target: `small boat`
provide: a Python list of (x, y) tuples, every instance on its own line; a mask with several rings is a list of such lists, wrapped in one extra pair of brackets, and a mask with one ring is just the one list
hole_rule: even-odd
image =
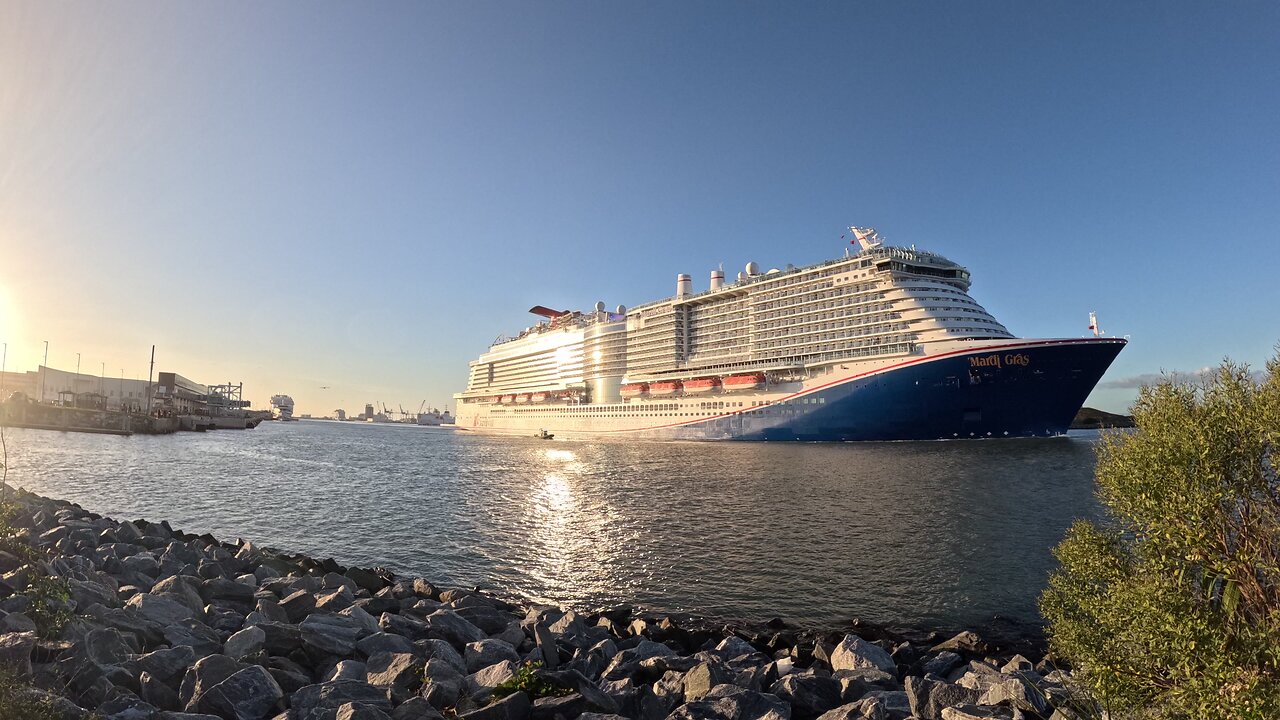
[(536, 439), (549, 440), (553, 439), (555, 436), (544, 429), (540, 430), (538, 434), (534, 436)]
[(683, 384), (679, 381), (662, 381), (662, 382), (651, 383), (649, 391), (651, 396), (657, 397), (661, 397), (674, 395), (682, 390)]
[(718, 377), (713, 377), (690, 380), (684, 383), (684, 390), (686, 394), (707, 393), (720, 389), (722, 383)]
[(530, 394), (524, 393), (515, 396), (515, 403), (520, 404), (524, 404), (530, 402)]
[(622, 385), (620, 391), (621, 397), (628, 398), (639, 397), (649, 392), (650, 387), (648, 383), (641, 382), (639, 383), (631, 383)]
[(539, 392), (537, 393), (533, 393), (531, 397), (531, 402), (538, 403), (544, 402), (549, 398), (549, 394), (545, 392)]
[(765, 375), (762, 373), (750, 373), (746, 374), (733, 375), (726, 378), (723, 383), (723, 389), (726, 391), (736, 391), (756, 389), (764, 386), (765, 382)]

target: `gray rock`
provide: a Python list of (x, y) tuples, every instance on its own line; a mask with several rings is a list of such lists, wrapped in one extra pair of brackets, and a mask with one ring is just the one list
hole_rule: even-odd
[(464, 659), (453, 646), (446, 641), (435, 639), (425, 639), (413, 643), (417, 653), (421, 654), (426, 660), (438, 659), (455, 668), (459, 674), (464, 675), (468, 673)]
[(358, 587), (367, 590), (372, 594), (382, 589), (384, 585), (382, 578), (376, 574), (368, 570), (354, 567), (348, 567), (345, 572), (346, 577), (350, 578)]
[(214, 654), (199, 659), (189, 668), (184, 676), (179, 689), (179, 701), (187, 711), (194, 712), (195, 702), (206, 691), (245, 667), (226, 655)]
[(862, 700), (873, 700), (880, 703), (886, 716), (890, 720), (904, 720), (912, 717), (912, 712), (907, 694), (903, 691), (893, 691), (884, 690), (869, 692)]
[(912, 715), (923, 720), (942, 720), (941, 712), (943, 708), (977, 702), (980, 695), (978, 691), (962, 686), (920, 677), (910, 676), (905, 680), (905, 688)]
[(790, 720), (791, 710), (789, 705), (775, 696), (743, 689), (730, 685), (720, 685), (701, 700), (687, 703), (679, 707), (668, 716), (668, 720)]
[(875, 668), (862, 668), (855, 670), (839, 670), (832, 675), (840, 684), (842, 698), (844, 702), (849, 703), (861, 698), (870, 692), (881, 690), (900, 690), (901, 686), (893, 675)]
[(161, 595), (180, 602), (193, 611), (193, 616), (203, 612), (205, 603), (199, 592), (199, 583), (196, 579), (183, 576), (171, 576), (158, 581), (151, 587), (150, 592), (156, 595)]
[(373, 707), (385, 711), (393, 709), (390, 702), (383, 691), (366, 683), (352, 680), (339, 681), (315, 684), (299, 689), (290, 699), (290, 719), (308, 720), (314, 710), (336, 710), (346, 703), (355, 703)]
[(281, 608), (285, 611), (290, 623), (296, 624), (300, 622), (314, 611), (316, 606), (316, 599), (312, 592), (304, 590), (299, 590), (284, 598), (280, 603)]
[(835, 647), (830, 656), (831, 665), (833, 670), (850, 670), (864, 668), (874, 668), (896, 676), (896, 665), (889, 653), (877, 646), (867, 642), (856, 635), (849, 634)]
[(540, 697), (533, 701), (531, 715), (534, 720), (564, 720), (576, 718), (586, 709), (586, 703), (580, 694), (574, 693), (563, 696)]
[(186, 672), (196, 660), (194, 652), (190, 646), (182, 646), (160, 650), (137, 657), (135, 661), (140, 669), (161, 681), (166, 683)]
[(4, 666), (22, 678), (29, 677), (32, 673), (32, 652), (36, 644), (37, 638), (35, 632), (19, 632), (0, 635), (0, 666)]
[(283, 692), (270, 673), (262, 666), (250, 665), (210, 688), (195, 700), (195, 711), (219, 716), (228, 720), (262, 720), (272, 716), (283, 696)]
[(618, 680), (630, 677), (640, 669), (640, 663), (649, 658), (661, 656), (675, 656), (676, 652), (664, 644), (642, 639), (636, 646), (619, 652), (611, 659), (609, 664), (602, 673), (601, 678), (605, 680)]
[(715, 686), (733, 682), (734, 677), (730, 670), (719, 661), (713, 662), (703, 662), (695, 666), (684, 674), (682, 682), (682, 694), (685, 702), (693, 702), (701, 699)]
[(206, 602), (222, 601), (246, 604), (252, 606), (255, 602), (254, 588), (246, 584), (233, 580), (221, 577), (216, 577), (204, 581), (201, 591), (201, 595)]
[(377, 619), (360, 607), (353, 605), (338, 612), (338, 616), (346, 618), (351, 625), (358, 630), (358, 637), (362, 638), (381, 632), (381, 628)]
[(408, 700), (395, 708), (391, 715), (392, 720), (443, 720), (444, 716), (429, 703), (425, 698), (417, 697)]
[(994, 706), (1006, 706), (1027, 712), (1043, 715), (1047, 714), (1047, 703), (1044, 695), (1032, 688), (1027, 681), (1016, 677), (1012, 677), (988, 688), (977, 700), (977, 705)]
[(139, 687), (139, 695), (143, 701), (161, 710), (170, 711), (176, 711), (182, 708), (177, 692), (168, 685), (149, 673), (142, 671), (138, 677)]
[(1008, 708), (981, 707), (976, 705), (961, 705), (942, 709), (941, 720), (1013, 720), (1015, 716)]
[(883, 704), (878, 698), (866, 698), (851, 703), (845, 704), (828, 711), (819, 717), (818, 720), (889, 720)]
[(403, 636), (413, 641), (424, 640), (432, 637), (432, 630), (426, 623), (392, 613), (384, 612), (379, 618), (379, 626), (386, 633)]
[(802, 674), (796, 673), (785, 676), (770, 687), (770, 692), (791, 704), (793, 717), (802, 720), (816, 717), (836, 707), (841, 704), (840, 685), (835, 679), (812, 674)]
[(361, 704), (353, 703), (346, 703), (338, 708), (334, 715), (334, 720), (390, 720), (389, 716), (380, 709)]
[(183, 646), (190, 646), (198, 657), (218, 653), (222, 650), (222, 639), (214, 630), (198, 620), (187, 619), (164, 628), (163, 636), (172, 647)]
[(415, 654), (419, 652), (415, 645), (402, 636), (379, 632), (360, 639), (356, 644), (356, 649), (366, 658), (382, 652)]
[(466, 644), (464, 651), (464, 659), (467, 671), (473, 673), (504, 660), (519, 662), (520, 656), (514, 647), (503, 641), (491, 639), (487, 639)]
[(527, 720), (531, 714), (531, 706), (528, 696), (522, 692), (515, 692), (485, 707), (465, 713), (459, 716), (462, 720)]
[(497, 685), (513, 677), (517, 667), (516, 663), (509, 660), (504, 660), (482, 669), (467, 676), (466, 681), (467, 694), (478, 700), (488, 696)]
[(223, 654), (235, 659), (239, 659), (255, 655), (263, 651), (266, 641), (266, 633), (261, 627), (253, 626), (239, 631), (230, 636), (224, 644)]
[(299, 626), (303, 646), (315, 652), (342, 657), (349, 656), (355, 652), (355, 644), (360, 632), (351, 623), (349, 619), (333, 614), (324, 614), (317, 612), (308, 616)]
[(992, 648), (983, 641), (980, 636), (971, 631), (964, 631), (943, 642), (933, 646), (932, 651), (948, 650), (973, 655), (985, 656), (992, 652)]
[(266, 636), (264, 648), (271, 655), (286, 655), (302, 647), (301, 631), (298, 626), (289, 624), (272, 622), (263, 622), (254, 626), (263, 630)]
[(733, 659), (746, 655), (750, 655), (758, 652), (755, 647), (742, 638), (734, 635), (730, 635), (717, 644), (714, 651), (726, 659)]
[(145, 618), (150, 621), (166, 627), (184, 620), (196, 619), (198, 614), (181, 602), (170, 597), (145, 593), (141, 593), (132, 597), (125, 603), (125, 607), (134, 609)]
[(423, 678), (424, 663), (412, 654), (383, 652), (370, 657), (366, 667), (366, 682), (377, 687), (385, 687), (391, 692), (393, 701), (402, 702), (415, 693), (422, 684)]
[(268, 621), (289, 624), (289, 618), (285, 611), (275, 599), (259, 597), (256, 601), (255, 611)]
[(547, 672), (546, 677), (556, 685), (574, 690), (582, 696), (587, 705), (588, 711), (597, 711), (611, 713), (619, 712), (618, 702), (610, 695), (603, 691), (604, 682), (598, 685), (589, 678), (576, 670), (567, 669), (562, 671)]
[(117, 608), (121, 606), (117, 591), (97, 582), (68, 579), (68, 585), (69, 593), (77, 608), (84, 609), (96, 603), (108, 608)]
[(157, 716), (159, 720), (223, 720), (217, 716), (197, 713), (176, 712), (162, 712)]
[(922, 666), (922, 670), (925, 675), (931, 674), (940, 677), (946, 677), (950, 672), (963, 663), (963, 659), (961, 655), (953, 652), (944, 650), (938, 653)]
[(333, 682), (339, 680), (355, 680), (363, 682), (366, 681), (367, 671), (367, 667), (366, 663), (348, 659), (339, 661), (322, 680), (325, 682)]
[(457, 649), (463, 648), (467, 643), (476, 642), (486, 638), (485, 633), (479, 628), (456, 613), (448, 610), (439, 610), (425, 617), (424, 622), (429, 628), (429, 636), (447, 641)]
[(545, 667), (550, 670), (555, 670), (559, 664), (560, 660), (554, 636), (548, 627), (540, 622), (534, 625), (534, 634), (535, 646), (541, 653)]

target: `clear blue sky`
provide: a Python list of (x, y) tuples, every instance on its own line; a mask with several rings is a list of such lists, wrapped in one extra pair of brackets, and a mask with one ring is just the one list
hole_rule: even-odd
[(620, 3), (102, 3), (42, 1), (0, 4), (0, 340), (10, 342), (10, 367), (34, 367), (49, 339), (52, 365), (69, 367), (81, 351), (86, 369), (145, 376), (147, 352), (157, 342), (160, 366), (202, 381), (244, 380), (253, 400), (290, 392), (303, 412), (358, 411), (365, 401), (441, 404), (464, 384), (466, 363), (499, 334), (524, 327), (527, 307), (635, 304), (671, 294), (676, 272), (690, 272), (703, 288), (710, 268), (809, 263), (840, 255), (844, 225), (874, 225), (893, 242), (937, 250), (972, 269), (974, 296), (1019, 336), (1083, 336), (1092, 309), (1108, 332), (1133, 337), (1090, 403), (1121, 411), (1133, 397), (1132, 379), (1163, 370), (1191, 371), (1230, 357), (1260, 365), (1280, 336), (1280, 5), (1273, 3)]

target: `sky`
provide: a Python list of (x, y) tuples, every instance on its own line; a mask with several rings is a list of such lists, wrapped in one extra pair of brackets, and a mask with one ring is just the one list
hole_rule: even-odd
[(1280, 5), (1267, 2), (892, 2), (649, 2), (103, 3), (11, 0), (0, 4), (0, 333), (10, 370), (36, 368), (48, 340), (50, 366), (119, 375), (146, 378), (153, 343), (158, 366), (204, 383), (239, 382), (259, 408), (276, 392), (292, 395), (301, 413), (361, 412), (364, 403), (443, 406), (465, 385), (466, 367), (496, 337), (531, 325), (530, 306), (634, 305), (672, 295), (676, 273), (688, 272), (702, 290), (713, 267), (806, 265), (844, 254), (846, 225), (875, 226), (890, 242), (940, 252), (973, 272), (972, 296), (1020, 337), (1082, 337), (1095, 310), (1105, 331), (1131, 339), (1087, 404), (1122, 412), (1142, 382), (1162, 372), (1192, 372), (1230, 358), (1258, 366), (1275, 354), (1280, 330)]

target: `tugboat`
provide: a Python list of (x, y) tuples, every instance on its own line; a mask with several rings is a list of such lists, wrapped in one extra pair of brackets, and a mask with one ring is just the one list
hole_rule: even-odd
[(544, 429), (541, 429), (538, 434), (534, 436), (536, 439), (547, 440), (552, 440), (555, 436)]

